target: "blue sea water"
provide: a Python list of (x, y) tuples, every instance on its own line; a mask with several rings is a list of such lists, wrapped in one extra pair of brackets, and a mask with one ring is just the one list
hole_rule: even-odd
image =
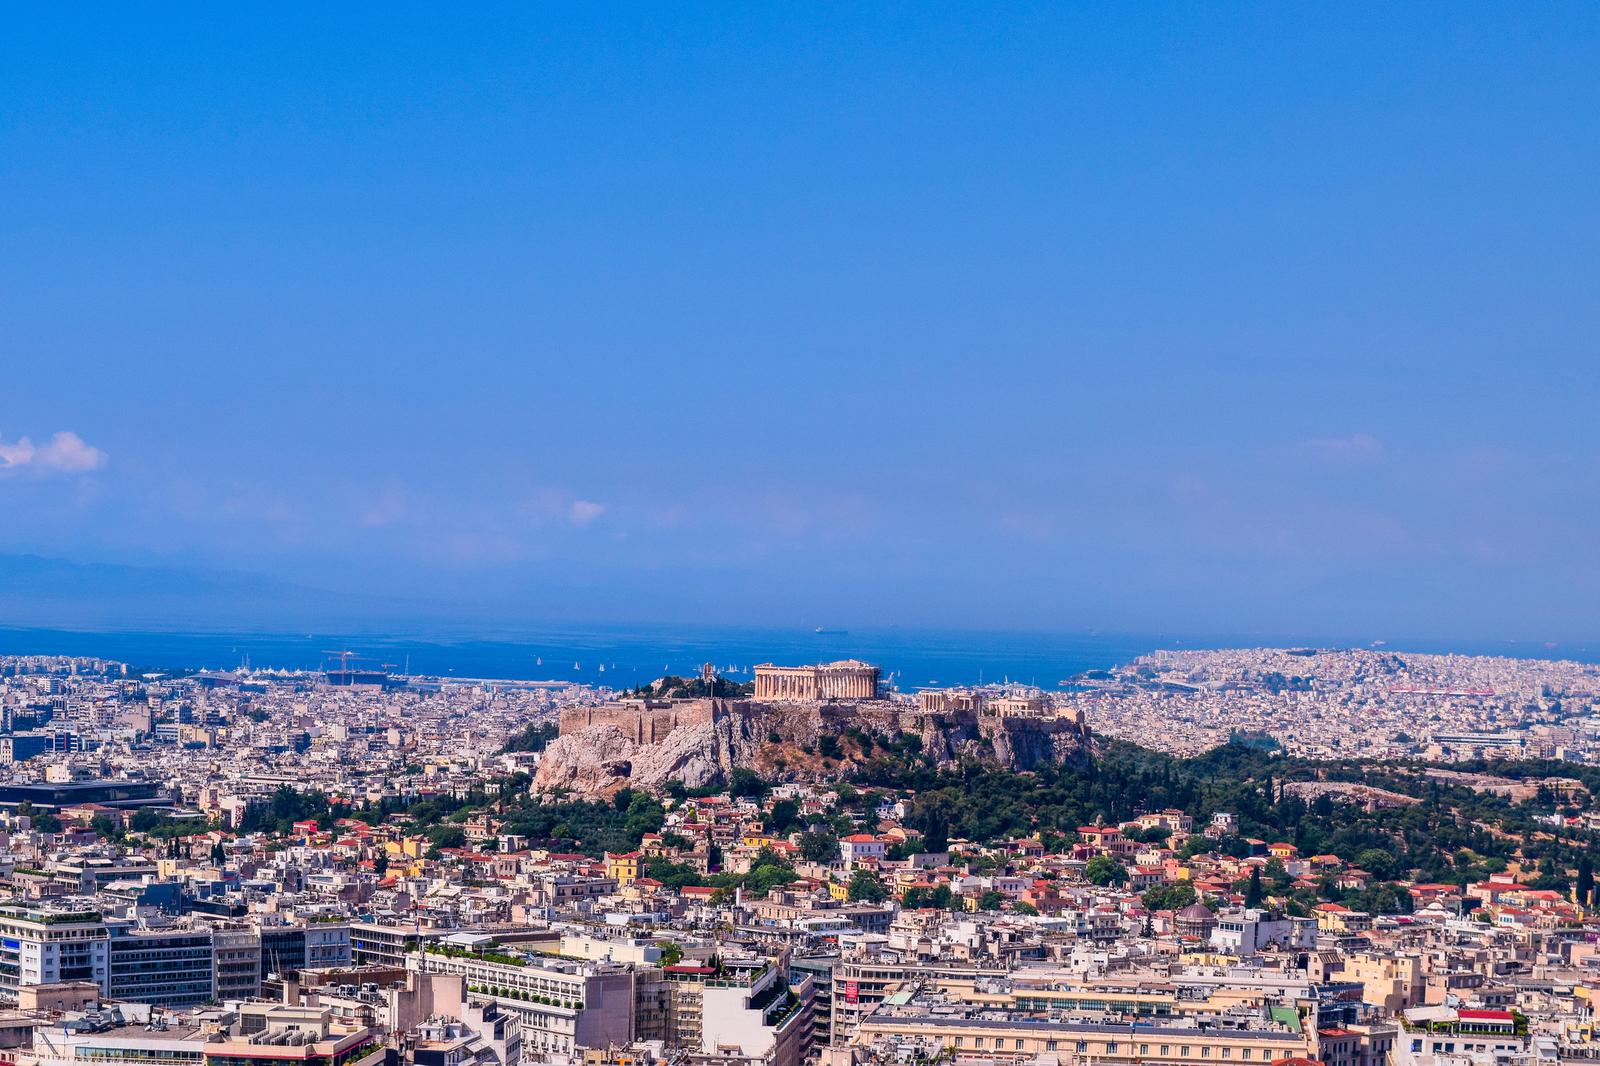
[(574, 681), (620, 687), (651, 680), (668, 673), (691, 675), (706, 661), (736, 679), (748, 679), (751, 666), (768, 661), (793, 665), (854, 657), (879, 664), (903, 690), (922, 686), (1011, 681), (1050, 687), (1081, 670), (1110, 667), (1173, 641), (1156, 637), (890, 629), (813, 631), (735, 627), (589, 627), (521, 633), (494, 639), (443, 639), (327, 633), (295, 634), (139, 632), (80, 632), (51, 629), (0, 629), (0, 654), (51, 654), (92, 656), (124, 661), (143, 669), (232, 669), (246, 662), (255, 667), (317, 668), (328, 659), (327, 652), (344, 649), (416, 675)]
[[(570, 681), (616, 687), (630, 686), (671, 673), (691, 676), (707, 661), (736, 680), (748, 680), (750, 667), (767, 660), (788, 666), (853, 657), (879, 664), (899, 688), (1011, 681), (1055, 689), (1061, 681), (1085, 670), (1109, 668), (1157, 648), (1262, 646), (1307, 643), (1250, 637), (1198, 640), (1167, 635), (966, 631), (901, 628), (858, 629), (827, 631), (742, 627), (624, 627), (592, 626), (523, 631), (490, 639), (325, 633), (295, 634), (135, 631), (82, 632), (56, 629), (0, 628), (0, 654), (49, 654), (100, 657), (127, 662), (139, 669), (231, 669), (242, 665), (314, 670), (325, 663), (330, 651), (343, 650), (415, 675)], [(1596, 661), (1588, 647), (1511, 643), (1456, 645), (1414, 641), (1387, 645), (1392, 650), (1486, 654)], [(1320, 646), (1349, 646), (1352, 642), (1329, 641)]]

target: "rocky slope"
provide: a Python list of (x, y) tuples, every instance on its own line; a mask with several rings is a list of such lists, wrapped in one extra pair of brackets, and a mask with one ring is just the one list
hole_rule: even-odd
[[(1024, 770), (1086, 757), (1090, 741), (1073, 720), (1003, 719), (928, 715), (887, 703), (807, 705), (720, 699), (696, 702), (710, 707), (701, 720), (674, 728), (655, 743), (639, 743), (619, 724), (591, 724), (562, 734), (544, 751), (533, 785), (539, 791), (565, 790), (584, 795), (604, 795), (624, 785), (658, 790), (675, 779), (694, 789), (724, 782), (735, 767), (746, 767), (774, 781), (827, 780), (846, 775), (868, 761), (883, 743), (914, 744), (938, 766), (969, 758)], [(834, 737), (838, 758), (822, 754), (835, 749), (822, 738)]]

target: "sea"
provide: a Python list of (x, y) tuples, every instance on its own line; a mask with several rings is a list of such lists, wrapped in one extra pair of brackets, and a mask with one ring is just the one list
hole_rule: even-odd
[(1431, 641), (1312, 641), (1272, 640), (1259, 635), (1199, 639), (1174, 635), (1085, 632), (977, 631), (908, 628), (792, 629), (737, 626), (593, 626), (530, 629), (492, 637), (305, 633), (106, 631), (0, 627), (0, 655), (65, 655), (104, 658), (128, 663), (135, 671), (255, 668), (316, 669), (328, 663), (334, 653), (348, 651), (365, 664), (385, 664), (393, 673), (438, 677), (567, 681), (614, 688), (632, 687), (668, 674), (695, 675), (706, 662), (733, 680), (748, 680), (756, 663), (796, 665), (852, 658), (873, 662), (902, 692), (926, 686), (1017, 683), (1054, 689), (1083, 671), (1111, 668), (1156, 649), (1268, 646), (1377, 646), (1397, 651), (1446, 652), (1600, 661), (1600, 646), (1506, 642), (1447, 644)]

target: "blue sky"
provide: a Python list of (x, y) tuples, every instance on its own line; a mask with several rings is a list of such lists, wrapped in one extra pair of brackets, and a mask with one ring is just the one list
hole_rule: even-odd
[(1585, 640), (1597, 634), (1600, 362), (1600, 9), (1592, 5), (850, 5), (270, 7), (8, 11), (0, 50), (0, 554), (235, 575), (484, 618), (931, 625)]

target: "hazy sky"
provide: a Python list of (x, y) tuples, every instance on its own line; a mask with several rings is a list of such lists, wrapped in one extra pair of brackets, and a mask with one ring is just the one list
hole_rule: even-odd
[(0, 20), (0, 554), (260, 574), (299, 585), (476, 605), (484, 617), (910, 624), (1582, 639), (1600, 634), (1600, 76), (1600, 5), (850, 5), (195, 6), (185, 11), (60, 6)]

